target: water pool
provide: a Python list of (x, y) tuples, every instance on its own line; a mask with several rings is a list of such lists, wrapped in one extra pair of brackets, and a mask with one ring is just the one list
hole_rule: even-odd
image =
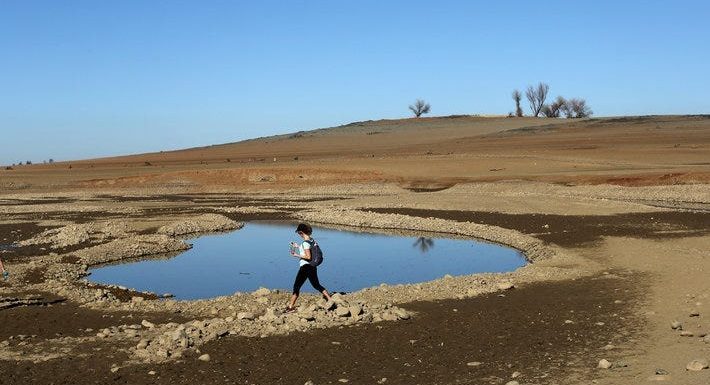
[[(99, 267), (91, 269), (90, 280), (97, 283), (114, 284), (157, 293), (172, 293), (177, 299), (199, 299), (231, 294), (237, 291), (251, 291), (260, 287), (277, 288), (289, 290), (298, 269), (298, 260), (289, 255), (289, 242), (299, 240), (293, 223), (250, 222), (240, 230), (228, 233), (207, 235), (190, 240), (194, 248), (168, 259), (151, 259)], [(432, 280), (447, 275), (462, 275), (475, 273), (513, 271), (527, 262), (518, 250), (499, 245), (480, 241), (419, 234), (413, 236), (389, 235), (314, 227), (313, 236), (319, 243), (324, 253), (324, 262), (318, 269), (320, 281), (329, 291), (348, 292), (385, 283), (392, 284), (414, 283)], [(302, 291), (313, 290), (307, 282)]]

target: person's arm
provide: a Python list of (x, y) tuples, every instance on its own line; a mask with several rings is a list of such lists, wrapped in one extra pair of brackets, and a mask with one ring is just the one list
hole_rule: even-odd
[(311, 260), (311, 250), (309, 249), (304, 249), (304, 255), (299, 258), (309, 261)]

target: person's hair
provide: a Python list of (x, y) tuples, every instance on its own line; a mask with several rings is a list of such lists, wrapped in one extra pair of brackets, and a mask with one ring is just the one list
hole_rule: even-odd
[(296, 232), (303, 232), (304, 234), (311, 235), (312, 233), (312, 229), (309, 225), (304, 223), (300, 223), (297, 227)]

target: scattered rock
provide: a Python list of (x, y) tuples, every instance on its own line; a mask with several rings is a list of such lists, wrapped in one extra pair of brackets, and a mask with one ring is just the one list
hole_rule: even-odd
[(704, 369), (708, 369), (709, 365), (708, 366), (708, 361), (704, 359), (695, 359), (687, 364), (686, 366), (686, 370), (691, 371), (700, 371)]
[(198, 357), (198, 360), (205, 362), (207, 362), (211, 360), (211, 358), (209, 354), (203, 354)]
[(482, 365), (482, 362), (476, 361), (472, 361), (474, 362), (469, 362), (468, 361), (467, 366), (475, 367), (479, 367), (478, 366)]
[(174, 236), (197, 233), (208, 232), (215, 232), (231, 230), (242, 228), (244, 224), (230, 219), (223, 215), (210, 213), (212, 214), (203, 214), (190, 219), (174, 222), (159, 228), (157, 232), (160, 234), (164, 234)]
[(694, 333), (690, 331), (681, 331), (680, 336), (687, 337), (693, 337), (694, 335)]
[(384, 377), (377, 381), (378, 384), (383, 384), (387, 382), (387, 379), (388, 378)]
[(395, 308), (394, 307), (393, 312), (397, 318), (397, 319), (406, 320), (410, 319), (411, 317), (410, 313), (405, 310), (401, 308)]
[(520, 385), (518, 381), (512, 380), (514, 381), (510, 381), (505, 384), (507, 385)]
[(515, 287), (513, 283), (508, 281), (504, 281), (497, 284), (497, 287), (498, 289), (503, 291), (512, 289)]
[(155, 327), (155, 324), (151, 322), (144, 319), (144, 320), (141, 321), (141, 325), (147, 328), (152, 329)]
[(338, 293), (334, 293), (336, 294), (331, 295), (331, 300), (337, 305), (345, 305), (348, 303), (347, 302), (342, 294)]
[(262, 297), (267, 296), (272, 293), (271, 292), (268, 288), (260, 287), (260, 288), (253, 292), (252, 294), (257, 297)]
[(694, 310), (690, 312), (689, 316), (692, 317), (699, 317), (700, 315), (699, 311), (695, 310)]
[(597, 367), (601, 369), (607, 369), (611, 368), (612, 364), (607, 360), (605, 359), (601, 359), (603, 360), (600, 360)]
[(99, 245), (79, 250), (73, 253), (84, 263), (91, 264), (104, 263), (156, 254), (162, 254), (177, 251), (182, 251), (191, 248), (186, 242), (166, 235), (158, 234), (150, 235), (136, 235), (118, 239)]
[(671, 322), (671, 328), (674, 330), (682, 330), (682, 323), (679, 321), (675, 320)]
[(141, 339), (137, 345), (136, 348), (139, 349), (146, 349), (150, 343), (150, 340), (146, 339)]
[(362, 306), (358, 304), (351, 304), (349, 307), (349, 312), (351, 316), (355, 317), (361, 314), (362, 314), (363, 310)]
[(350, 315), (350, 311), (347, 307), (343, 307), (339, 306), (335, 309), (335, 314), (340, 317), (346, 317)]
[(253, 313), (249, 312), (239, 312), (237, 315), (237, 319), (244, 320), (254, 320), (255, 317)]

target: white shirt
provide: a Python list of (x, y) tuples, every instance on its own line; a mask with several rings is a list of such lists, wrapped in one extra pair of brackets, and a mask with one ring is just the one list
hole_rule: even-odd
[[(299, 253), (301, 257), (305, 257), (306, 255), (305, 250), (307, 250), (311, 249), (311, 245), (308, 241), (303, 241), (299, 246)], [(303, 259), (299, 259), (299, 267), (301, 266), (308, 265), (309, 261)]]

